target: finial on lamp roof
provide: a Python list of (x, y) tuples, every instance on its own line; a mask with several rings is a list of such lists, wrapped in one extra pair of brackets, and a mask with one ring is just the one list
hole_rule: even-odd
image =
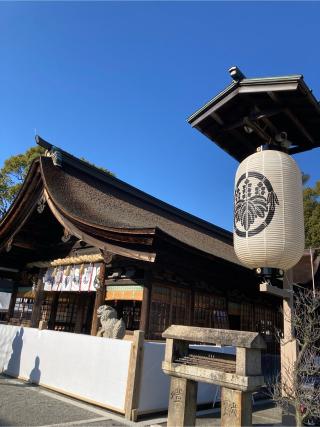
[(233, 66), (228, 70), (230, 75), (235, 82), (237, 82), (241, 80), (246, 78), (246, 77), (242, 72), (237, 66)]

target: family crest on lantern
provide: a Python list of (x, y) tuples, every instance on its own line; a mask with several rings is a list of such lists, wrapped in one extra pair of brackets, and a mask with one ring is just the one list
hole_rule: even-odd
[[(279, 203), (278, 198), (269, 180), (263, 174), (253, 171), (241, 175), (236, 184), (234, 199), (234, 225), (235, 231), (239, 237), (252, 236), (260, 232), (269, 225), (273, 218), (276, 207)], [(252, 226), (255, 227), (249, 231)]]
[(301, 173), (295, 161), (287, 154), (281, 151), (268, 149), (257, 151), (242, 161), (237, 170), (235, 180), (234, 233), (234, 247), (236, 255), (243, 264), (250, 268), (258, 268), (263, 267), (287, 270), (297, 263), (303, 254), (304, 244), (303, 210)]

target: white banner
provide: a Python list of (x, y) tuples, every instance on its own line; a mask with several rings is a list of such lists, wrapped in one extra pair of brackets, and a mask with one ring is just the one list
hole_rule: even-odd
[(53, 267), (48, 268), (43, 276), (44, 290), (47, 291), (69, 291), (67, 292), (95, 291), (98, 285), (101, 263), (88, 263), (86, 264), (81, 264)]

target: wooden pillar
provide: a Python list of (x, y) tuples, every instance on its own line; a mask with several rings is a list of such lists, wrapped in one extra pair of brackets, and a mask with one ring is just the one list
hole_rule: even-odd
[(139, 329), (145, 332), (145, 336), (147, 339), (149, 328), (149, 323), (150, 303), (150, 288), (145, 286), (143, 290), (143, 296), (141, 308), (140, 322)]
[[(282, 395), (292, 397), (294, 393), (294, 380), (293, 373), (294, 365), (297, 359), (298, 348), (297, 347), (297, 343), (294, 337), (294, 332), (292, 324), (293, 300), (293, 275), (292, 270), (285, 271), (283, 282), (283, 289), (288, 290), (289, 292), (289, 297), (283, 299), (283, 338), (280, 343), (281, 363), (281, 375)], [(282, 414), (282, 421), (283, 425), (292, 426), (296, 426), (295, 411), (292, 405), (289, 405), (288, 412)]]
[(237, 390), (230, 389), (225, 387), (221, 387), (221, 427), (227, 427), (234, 426), (232, 427), (251, 426), (252, 424), (252, 396), (251, 392), (244, 392)]
[(281, 341), (281, 374), (282, 382), (286, 384), (286, 388), (282, 387), (283, 396), (284, 395), (293, 393), (289, 390), (293, 390), (293, 376), (289, 374), (292, 372), (294, 364), (297, 358), (297, 345), (296, 341), (294, 337), (294, 333), (292, 323), (293, 299), (293, 291), (292, 280), (293, 282), (292, 270), (286, 271), (283, 281), (283, 289), (288, 290), (289, 292), (289, 297), (283, 299), (283, 338)]
[(60, 292), (52, 292), (52, 299), (50, 313), (48, 321), (48, 329), (52, 330), (54, 328), (56, 316), (58, 305), (59, 300)]
[(167, 427), (174, 427), (195, 426), (196, 416), (197, 394), (197, 382), (188, 379), (175, 377), (171, 377), (169, 400), (168, 416)]
[(77, 333), (81, 333), (82, 331), (83, 321), (84, 315), (85, 301), (87, 297), (88, 299), (88, 293), (84, 292), (82, 293), (80, 292), (77, 296), (77, 303), (76, 305), (77, 309), (74, 332)]
[(99, 326), (99, 320), (97, 316), (97, 311), (99, 307), (105, 303), (106, 291), (105, 278), (106, 266), (103, 262), (100, 268), (100, 285), (96, 292), (94, 307), (92, 316), (91, 335), (96, 336)]
[(9, 320), (13, 317), (14, 313), (14, 309), (16, 301), (18, 290), (18, 286), (15, 282), (13, 285), (13, 291), (11, 297), (8, 311), (6, 316), (6, 320), (9, 322), (11, 321)]
[(40, 271), (34, 291), (35, 295), (32, 313), (31, 318), (31, 327), (36, 328), (38, 328), (40, 319), (41, 317), (41, 308), (44, 298), (44, 285), (43, 283), (41, 271)]
[(130, 356), (127, 386), (125, 400), (125, 418), (132, 421), (137, 421), (137, 412), (139, 401), (139, 397), (140, 385), (142, 370), (143, 360), (144, 338), (144, 332), (139, 330), (134, 331), (133, 339)]

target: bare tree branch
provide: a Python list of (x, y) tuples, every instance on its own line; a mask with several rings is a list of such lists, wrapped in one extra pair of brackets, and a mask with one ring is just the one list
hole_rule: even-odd
[[(286, 363), (282, 371), (281, 375), (268, 385), (272, 397), (277, 404), (287, 413), (292, 405), (295, 409), (297, 425), (300, 426), (304, 421), (312, 419), (320, 418), (320, 351), (319, 347), (320, 341), (320, 291), (316, 290), (315, 294), (310, 290), (300, 288), (294, 295), (294, 305), (291, 320), (294, 331), (295, 338), (298, 345), (298, 353), (295, 363)], [(290, 340), (286, 342), (282, 338), (281, 345), (287, 344)], [(278, 332), (277, 337), (282, 337)]]

